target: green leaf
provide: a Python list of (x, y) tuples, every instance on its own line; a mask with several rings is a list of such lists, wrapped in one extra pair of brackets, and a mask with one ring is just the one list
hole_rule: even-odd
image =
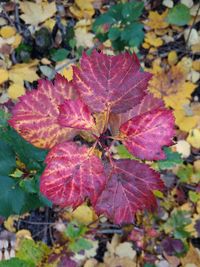
[(95, 32), (99, 30), (99, 26), (101, 26), (105, 24), (112, 24), (116, 22), (116, 21), (112, 16), (107, 13), (102, 15), (101, 15), (97, 18), (93, 24), (93, 29)]
[(82, 238), (80, 238), (74, 242), (72, 242), (69, 244), (69, 248), (74, 252), (76, 253), (81, 251), (82, 250), (87, 250), (92, 248), (93, 247), (92, 243), (88, 240), (84, 238), (80, 237)]
[(186, 6), (183, 4), (180, 3), (176, 5), (170, 10), (168, 15), (167, 18), (168, 23), (173, 24), (178, 26), (182, 26), (187, 25), (191, 18), (190, 11), (190, 9)]
[(47, 154), (47, 150), (41, 149), (35, 147), (31, 144), (26, 141), (15, 131), (11, 128), (8, 129), (8, 134), (10, 138), (10, 144), (13, 149), (18, 156), (21, 161), (25, 164), (28, 169), (41, 169), (42, 165), (41, 165), (43, 162)]
[(62, 61), (62, 60), (66, 59), (69, 54), (69, 51), (63, 48), (59, 49), (56, 50), (55, 48), (51, 53), (51, 59), (56, 62)]
[(192, 191), (189, 191), (189, 198), (193, 203), (197, 203), (200, 199), (200, 193)]
[(121, 33), (120, 29), (115, 27), (116, 28), (111, 28), (109, 31), (108, 35), (109, 39), (113, 41), (114, 40), (115, 40), (120, 37)]
[(180, 181), (185, 183), (189, 182), (191, 175), (192, 177), (193, 171), (193, 166), (188, 164), (189, 165), (184, 165), (180, 166), (176, 175), (180, 178)]
[(180, 239), (184, 239), (188, 237), (190, 237), (190, 233), (185, 230), (185, 227), (191, 223), (191, 218), (190, 214), (186, 211), (179, 210), (172, 213), (171, 212), (171, 217), (168, 219), (166, 223), (161, 226), (165, 231), (167, 233), (173, 233), (174, 237)]
[(0, 175), (8, 175), (13, 171), (16, 166), (16, 163), (15, 154), (11, 147), (12, 146), (10, 146), (4, 142), (0, 140)]
[(23, 239), (20, 244), (20, 249), (17, 251), (16, 256), (16, 257), (20, 259), (28, 262), (32, 264), (34, 264), (34, 266), (38, 266), (41, 262), (43, 258), (46, 255), (50, 252), (50, 248), (45, 244), (41, 242), (37, 242), (37, 243), (32, 240), (28, 239)]
[(144, 38), (143, 25), (143, 24), (138, 22), (134, 22), (123, 30), (121, 35), (121, 39), (125, 41), (131, 46), (139, 46), (142, 42)]
[(144, 7), (144, 3), (142, 2), (132, 1), (134, 2), (126, 3), (125, 3), (122, 10), (122, 14), (123, 18), (127, 21), (132, 22), (138, 19), (141, 15)]
[(164, 151), (166, 156), (166, 159), (165, 160), (161, 160), (157, 161), (158, 166), (160, 170), (170, 169), (178, 164), (182, 164), (183, 162), (182, 157), (181, 159), (181, 154), (177, 153), (179, 152), (174, 152), (168, 147), (164, 147)]
[(0, 261), (0, 267), (35, 267), (35, 265), (34, 264), (27, 261), (24, 261), (17, 258), (12, 258), (12, 259)]
[(121, 160), (122, 159), (134, 159), (134, 158), (125, 147), (124, 145), (119, 145), (115, 148), (117, 148), (117, 152)]
[(79, 224), (76, 223), (76, 222), (72, 222), (68, 224), (64, 233), (66, 234), (66, 236), (72, 240), (74, 240), (80, 237), (84, 234), (86, 233), (87, 229), (87, 227), (83, 225)]
[(13, 179), (6, 176), (0, 176), (0, 215), (7, 217), (12, 214), (20, 214), (24, 205), (26, 197), (26, 194), (20, 188), (16, 180)]

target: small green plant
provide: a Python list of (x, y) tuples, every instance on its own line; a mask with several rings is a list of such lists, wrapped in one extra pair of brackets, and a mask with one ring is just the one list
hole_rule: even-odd
[(49, 206), (52, 204), (40, 193), (39, 186), (39, 178), (44, 168), (44, 161), (47, 151), (36, 148), (19, 136), (7, 123), (7, 119), (9, 118), (9, 114), (4, 112), (3, 110), (0, 110), (0, 176), (1, 182), (0, 193), (1, 197), (0, 206), (0, 212), (1, 216), (7, 217), (14, 214), (20, 214), (45, 205)]
[(93, 29), (96, 34), (96, 37), (102, 42), (107, 40), (111, 40), (113, 49), (119, 51), (123, 51), (126, 47), (129, 48), (138, 47), (142, 43), (144, 36), (143, 28), (143, 24), (139, 21), (139, 17), (141, 16), (144, 6), (143, 2), (134, 1), (129, 3), (121, 3), (113, 6), (104, 14), (103, 14), (96, 19), (93, 25)]
[(71, 251), (75, 252), (79, 252), (82, 250), (87, 250), (92, 248), (93, 247), (91, 242), (82, 236), (84, 236), (84, 235), (88, 230), (86, 226), (84, 225), (79, 224), (75, 222), (72, 222), (68, 224), (66, 229), (64, 232), (65, 236), (67, 237), (69, 241), (68, 246)]

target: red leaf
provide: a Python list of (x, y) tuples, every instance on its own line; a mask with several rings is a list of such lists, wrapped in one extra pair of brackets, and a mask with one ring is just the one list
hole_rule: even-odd
[(73, 84), (80, 94), (84, 102), (90, 107), (93, 112), (101, 112), (108, 109), (115, 113), (121, 113), (127, 111), (140, 102), (146, 93), (147, 84), (152, 75), (148, 73), (140, 71), (140, 64), (135, 54), (131, 55), (128, 53), (120, 54), (116, 56), (111, 56), (105, 55), (94, 50), (90, 57), (84, 53), (80, 63), (81, 69), (74, 67), (74, 79)]
[(58, 118), (58, 122), (59, 122), (61, 126), (86, 130), (89, 130), (96, 126), (95, 125), (94, 120), (90, 112), (88, 107), (79, 99), (75, 99), (77, 100), (65, 100), (63, 104), (60, 107), (60, 114)]
[(124, 113), (118, 114), (111, 113), (110, 115), (109, 122), (111, 129), (112, 132), (115, 136), (119, 131), (120, 125), (124, 123), (130, 119), (138, 115), (140, 115), (147, 112), (147, 111), (151, 111), (158, 108), (165, 108), (164, 103), (161, 99), (156, 98), (151, 94), (147, 94), (138, 105), (137, 105), (130, 110)]
[(137, 157), (142, 159), (153, 160), (165, 159), (165, 154), (162, 150), (162, 146), (168, 146), (172, 144), (172, 138), (175, 133), (173, 128), (174, 126), (174, 118), (171, 111), (166, 109), (156, 109), (135, 117), (131, 119), (120, 127), (120, 130), (124, 139), (123, 142), (129, 151), (131, 153)]
[(106, 181), (106, 177), (104, 172), (104, 168), (100, 159), (94, 155), (90, 155), (90, 150), (85, 146), (79, 146), (73, 142), (66, 142), (55, 146), (49, 153), (46, 159), (47, 166), (41, 177), (40, 189), (43, 194), (54, 203), (59, 205), (63, 207), (68, 206), (76, 207), (82, 203), (83, 203), (86, 197), (89, 197), (92, 203), (95, 203), (97, 199), (101, 193), (105, 185)]
[(38, 86), (38, 90), (33, 90), (20, 98), (20, 100), (15, 106), (12, 112), (12, 117), (9, 121), (9, 124), (25, 139), (29, 142), (38, 147), (45, 148), (51, 148), (56, 144), (65, 140), (70, 140), (74, 137), (77, 132), (72, 129), (60, 126), (57, 121), (57, 118), (59, 114), (59, 105), (62, 104), (65, 99), (70, 99), (75, 95), (75, 91), (71, 87), (70, 83), (63, 77), (57, 73), (54, 84), (47, 80), (39, 80)]
[(134, 160), (120, 160), (115, 162), (114, 168), (109, 170), (110, 176), (107, 184), (105, 189), (102, 193), (95, 207), (96, 212), (100, 214), (105, 214), (117, 224), (128, 223), (132, 223), (134, 220), (134, 214), (139, 210), (150, 209), (156, 206), (156, 200), (151, 190), (159, 190), (163, 188), (163, 183), (160, 178), (159, 174), (145, 164), (139, 162)]

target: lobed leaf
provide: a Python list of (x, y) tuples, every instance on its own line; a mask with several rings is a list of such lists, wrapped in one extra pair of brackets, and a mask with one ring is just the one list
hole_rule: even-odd
[(135, 54), (131, 55), (127, 53), (120, 54), (116, 56), (109, 56), (94, 50), (90, 56), (83, 54), (80, 64), (81, 68), (74, 67), (74, 78), (73, 83), (83, 100), (93, 112), (101, 112), (105, 110), (110, 110), (115, 113), (121, 113), (130, 110), (133, 106), (138, 104), (142, 100), (146, 93), (147, 84), (152, 75), (148, 73), (140, 71), (140, 66), (139, 61)]
[(104, 188), (106, 181), (106, 176), (104, 172), (104, 168), (100, 159), (94, 155), (90, 154), (90, 150), (84, 145), (80, 146), (73, 142), (65, 142), (55, 146), (47, 156), (46, 161), (47, 165), (41, 177), (40, 189), (43, 194), (54, 203), (64, 207), (65, 206), (71, 206), (74, 208), (83, 203), (86, 197), (89, 197), (92, 203), (95, 203)]
[(165, 108), (163, 101), (161, 99), (153, 97), (153, 95), (151, 94), (147, 94), (138, 105), (135, 106), (130, 110), (124, 113), (118, 114), (111, 113), (109, 119), (109, 123), (113, 134), (117, 134), (121, 125), (130, 119), (136, 116), (146, 113), (146, 112), (154, 110), (158, 108)]
[(105, 214), (117, 224), (128, 223), (132, 223), (134, 220), (134, 214), (139, 210), (145, 209), (150, 209), (156, 206), (156, 200), (151, 190), (158, 190), (163, 188), (163, 184), (158, 173), (144, 164), (134, 160), (119, 160), (115, 162), (114, 167), (108, 170), (109, 174), (109, 179), (106, 187), (99, 198), (95, 207), (96, 212), (101, 214)]
[(172, 111), (164, 109), (157, 109), (148, 112), (138, 116), (134, 117), (120, 127), (120, 131), (123, 139), (123, 143), (127, 148), (133, 155), (142, 159), (153, 160), (165, 159), (165, 154), (161, 147), (168, 146), (172, 144), (172, 138), (174, 134), (173, 125), (174, 127), (174, 118), (172, 114)]
[(81, 99), (72, 100), (68, 99), (70, 100), (65, 100), (63, 104), (60, 107), (60, 113), (58, 117), (58, 121), (61, 126), (79, 129), (86, 130), (90, 130), (95, 127), (95, 125), (94, 120), (88, 107), (83, 103)]
[(33, 90), (20, 98), (20, 100), (13, 109), (11, 118), (8, 122), (24, 139), (36, 146), (42, 148), (50, 148), (64, 140), (70, 140), (76, 135), (76, 131), (73, 129), (62, 127), (57, 121), (59, 113), (59, 106), (63, 103), (65, 99), (70, 99), (74, 97), (75, 91), (71, 87), (70, 83), (63, 77), (57, 73), (54, 84), (47, 80), (39, 80), (38, 88), (37, 90)]

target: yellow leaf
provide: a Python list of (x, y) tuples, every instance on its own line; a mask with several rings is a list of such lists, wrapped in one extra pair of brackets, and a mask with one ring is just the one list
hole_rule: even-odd
[(180, 128), (180, 130), (188, 132), (197, 125), (198, 122), (200, 118), (196, 115), (187, 115), (187, 114), (184, 109), (177, 109), (174, 111), (175, 121), (176, 125)]
[(169, 51), (168, 58), (168, 62), (170, 66), (171, 64), (171, 66), (176, 64), (178, 60), (178, 57), (176, 51), (171, 51), (170, 53)]
[(15, 221), (20, 217), (16, 215), (12, 215), (8, 217), (7, 220), (4, 221), (4, 226), (8, 231), (12, 232), (16, 232), (16, 228), (14, 226)]
[(192, 64), (192, 68), (195, 70), (200, 72), (200, 60), (195, 60), (197, 61), (193, 61)]
[(181, 109), (186, 102), (191, 98), (191, 94), (194, 90), (196, 87), (196, 85), (190, 82), (186, 82), (187, 76), (187, 74), (184, 68), (180, 65), (174, 65), (176, 66), (172, 66), (169, 70), (162, 69), (157, 71), (157, 72), (150, 81), (149, 84), (149, 88), (148, 86), (149, 91), (157, 97), (162, 98), (163, 98), (164, 101), (166, 105), (176, 109), (180, 108)]
[(9, 75), (7, 70), (0, 68), (0, 84), (1, 84), (8, 80)]
[(69, 81), (71, 81), (73, 77), (73, 66), (72, 68), (73, 64), (72, 64), (70, 65), (66, 68), (64, 68), (61, 72), (62, 75)]
[(56, 12), (56, 6), (55, 1), (54, 1), (50, 3), (47, 2), (35, 3), (28, 1), (21, 1), (20, 4), (21, 11), (25, 14), (20, 15), (21, 19), (25, 21), (25, 23), (33, 25), (33, 26), (37, 26), (38, 24), (43, 22), (53, 16)]
[(74, 210), (72, 214), (72, 218), (76, 220), (80, 223), (82, 223), (86, 225), (94, 221), (96, 221), (94, 220), (98, 218), (97, 217), (93, 209), (89, 207), (85, 204), (82, 204), (82, 205), (78, 207), (78, 208)]
[(25, 89), (23, 85), (24, 84), (13, 83), (15, 84), (11, 84), (8, 89), (8, 96), (13, 100), (17, 100), (18, 98), (19, 97), (25, 94)]
[(87, 18), (85, 19), (90, 19), (94, 15), (95, 11), (92, 4), (93, 0), (75, 0), (75, 2), (69, 9), (72, 14), (78, 19)]
[(14, 43), (13, 41), (12, 45), (15, 49), (16, 48), (18, 47), (22, 40), (22, 39), (21, 35), (17, 34), (16, 34), (14, 39)]
[(163, 44), (163, 40), (161, 38), (157, 37), (155, 33), (153, 32), (147, 32), (147, 34), (145, 36), (145, 42), (150, 45), (154, 47), (158, 47), (162, 45)]
[(76, 29), (75, 30), (76, 46), (78, 47), (83, 46), (81, 47), (89, 48), (93, 47), (94, 43), (93, 41), (94, 37), (94, 34), (89, 32), (88, 32), (86, 28), (78, 28)]
[(149, 49), (150, 47), (151, 46), (147, 43), (145, 41), (142, 45), (143, 48), (145, 49)]
[(39, 77), (36, 72), (36, 67), (39, 61), (35, 60), (31, 62), (26, 64), (27, 63), (18, 64), (14, 65), (9, 71), (9, 79), (13, 81), (14, 83), (21, 84), (25, 81), (33, 82), (34, 81), (39, 79)]
[(6, 39), (11, 37), (15, 35), (16, 31), (17, 30), (13, 27), (9, 26), (5, 26), (1, 28), (0, 33), (1, 36)]
[(43, 24), (43, 26), (47, 28), (51, 31), (53, 30), (53, 26), (54, 27), (56, 22), (55, 19), (47, 19)]
[(187, 138), (187, 141), (195, 148), (199, 149), (200, 147), (200, 130), (198, 129), (192, 129), (192, 131), (191, 129)]
[(156, 11), (151, 11), (149, 12), (148, 21), (147, 20), (146, 25), (150, 27), (152, 29), (163, 29), (167, 28), (169, 24), (166, 22), (166, 18), (168, 13), (168, 10), (166, 10), (166, 11), (161, 14), (160, 14)]

